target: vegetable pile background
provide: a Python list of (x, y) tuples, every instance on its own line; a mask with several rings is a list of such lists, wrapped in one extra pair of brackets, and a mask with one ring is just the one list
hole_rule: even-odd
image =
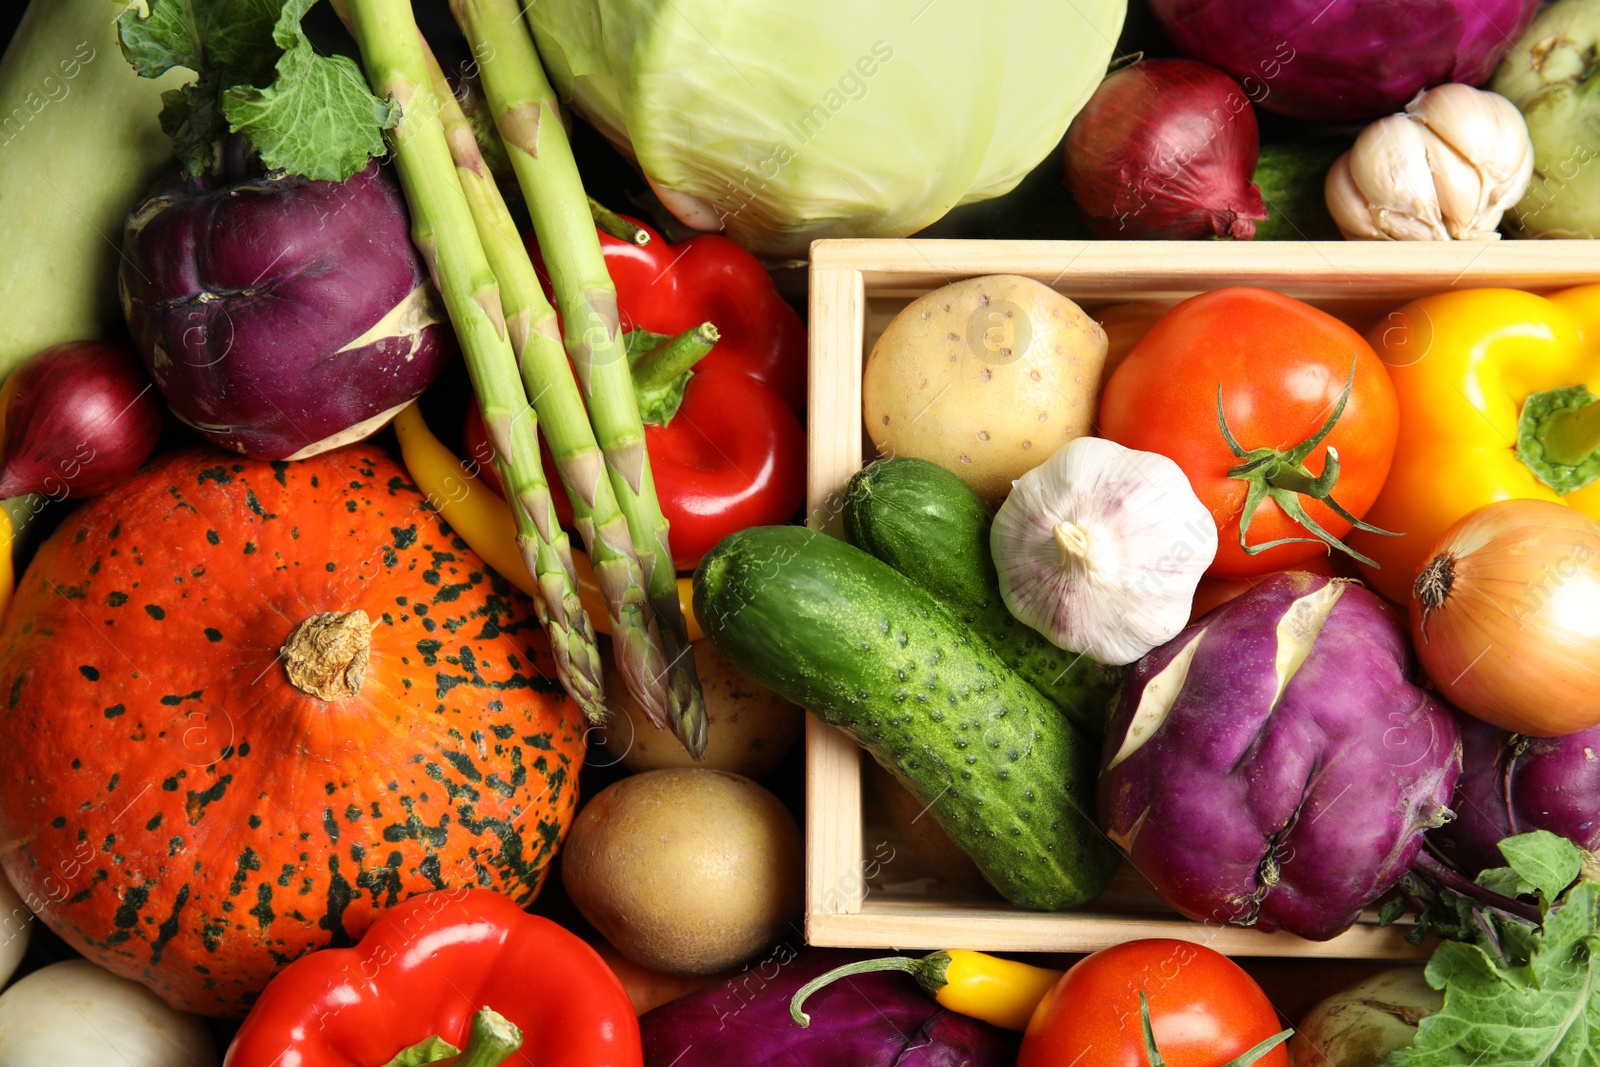
[[(1596, 1064), (1600, 1013), (1600, 251), (1585, 282), (1539, 292), (1459, 285), (1375, 312), (1217, 282), (1182, 300), (1069, 299), (1073, 284), (1002, 273), (926, 284), (871, 321), (859, 395), (866, 456), (839, 499), (838, 537), (807, 527), (808, 397), (838, 385), (808, 370), (806, 250), (818, 238), (1136, 241), (1147, 256), (1179, 260), (1199, 242), (1393, 242), (1591, 241), (1600, 234), (1600, 0), (1124, 0), (771, 4), (683, 0), (34, 0), (0, 26), (0, 563), (0, 1066), (267, 1067), (838, 1065), (1017, 1067), (1471, 1067)], [(862, 873), (910, 901), (992, 901), (999, 917), (1115, 906), (1133, 883), (1194, 937), (1128, 939), (1086, 955), (848, 952), (804, 943), (806, 713), (858, 742), (869, 804), (891, 830)], [(1418, 946), (1416, 961), (1227, 958), (1206, 943), (1223, 926), (1324, 943), (1361, 922)]]

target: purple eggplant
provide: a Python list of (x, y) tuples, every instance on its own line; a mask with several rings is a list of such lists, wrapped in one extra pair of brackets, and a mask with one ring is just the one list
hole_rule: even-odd
[(868, 957), (859, 953), (811, 949), (794, 950), (784, 943), (735, 977), (650, 1011), (639, 1019), (646, 1067), (844, 1067), (1013, 1067), (1018, 1052), (1016, 1037), (968, 1017), (946, 1011), (905, 974), (871, 973), (844, 978), (812, 994), (805, 1004), (811, 1025), (803, 1029), (789, 1017), (790, 1000), (805, 983), (837, 966)]
[(1568, 838), (1587, 852), (1600, 854), (1600, 726), (1566, 736), (1535, 738), (1509, 733), (1479, 720), (1462, 716), (1463, 769), (1454, 794), (1455, 820), (1428, 835), (1431, 842), (1449, 859), (1471, 876), (1486, 868), (1506, 865), (1497, 845), (1503, 838), (1542, 829)]
[(1403, 875), (1421, 847), (1423, 831), (1444, 824), (1461, 764), (1461, 742), (1452, 710), (1416, 686), (1404, 625), (1381, 599), (1354, 582), (1297, 572), (1275, 576), (1197, 621), (1137, 663), (1116, 700), (1102, 758), (1097, 801), (1102, 826), (1167, 905), (1195, 920), (1281, 929), (1318, 941), (1337, 935)]
[(262, 459), (296, 459), (366, 437), (433, 382), (454, 354), (452, 339), (423, 262), (409, 239), (409, 222), (399, 188), (388, 171), (373, 163), (343, 183), (280, 174), (236, 179), (171, 175), (158, 184), (128, 218), (120, 277), (124, 308), (137, 350), (174, 413), (216, 445)]

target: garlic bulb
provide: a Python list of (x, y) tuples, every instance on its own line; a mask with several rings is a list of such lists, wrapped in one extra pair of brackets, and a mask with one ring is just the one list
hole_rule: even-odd
[(1497, 239), (1501, 215), (1522, 197), (1533, 174), (1534, 152), (1522, 114), (1505, 97), (1452, 82), (1417, 94), (1403, 113), (1380, 119), (1361, 132), (1352, 148), (1334, 163), (1326, 179), (1325, 194), (1330, 212), (1346, 239), (1445, 240)]
[(1105, 439), (1086, 437), (1068, 443), (1043, 464), (1015, 481), (991, 528), (991, 549), (1004, 602), (1012, 614), (1058, 646), (1109, 665), (1126, 665), (1174, 636), (1187, 624), (1196, 584), (1217, 553), (1217, 525), (1176, 463), (1163, 455), (1132, 450)]

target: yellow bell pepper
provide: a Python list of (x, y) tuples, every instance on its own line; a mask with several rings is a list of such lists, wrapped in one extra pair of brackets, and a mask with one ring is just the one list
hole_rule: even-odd
[(1600, 392), (1600, 284), (1590, 284), (1545, 297), (1503, 288), (1453, 291), (1412, 301), (1374, 328), (1367, 337), (1388, 368), (1398, 396), (1398, 440), (1389, 476), (1377, 500), (1363, 517), (1367, 523), (1405, 535), (1387, 538), (1355, 530), (1346, 540), (1380, 565), (1362, 568), (1363, 575), (1380, 593), (1401, 604), (1409, 601), (1413, 579), (1446, 529), (1465, 514), (1494, 501), (1527, 498), (1551, 500), (1600, 516), (1600, 404), (1590, 406)]
[[(505, 500), (484, 485), (429, 429), (416, 403), (411, 403), (396, 416), (393, 423), (407, 470), (429, 503), (477, 554), (509, 581), (531, 597), (541, 595), (522, 558), (516, 543), (515, 521)], [(585, 553), (574, 551), (573, 557), (582, 603), (597, 632), (609, 634), (609, 617), (596, 578)], [(678, 595), (688, 626), (689, 641), (699, 640), (704, 636), (692, 612), (692, 581), (686, 578), (678, 578)]]

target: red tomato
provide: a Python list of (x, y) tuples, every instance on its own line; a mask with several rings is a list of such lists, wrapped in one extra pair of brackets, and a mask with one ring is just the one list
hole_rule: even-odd
[[(1017, 1067), (1148, 1067), (1141, 1022), (1139, 990), (1148, 998), (1155, 1044), (1169, 1067), (1218, 1067), (1286, 1028), (1260, 988), (1241, 968), (1226, 957), (1201, 945), (1173, 939), (1142, 939), (1101, 950), (1082, 959), (1060, 978), (1034, 1011), (1024, 1037)], [(1261, 1067), (1289, 1067), (1286, 1046), (1281, 1043), (1256, 1062)]]
[[(1225, 443), (1216, 413), (1219, 384), (1228, 428), (1244, 450), (1266, 447), (1287, 450), (1314, 435), (1330, 415), (1355, 367), (1350, 396), (1333, 430), (1304, 460), (1310, 475), (1321, 475), (1329, 448), (1337, 449), (1341, 472), (1331, 497), (1358, 519), (1374, 502), (1387, 476), (1397, 437), (1397, 403), (1393, 385), (1381, 361), (1361, 335), (1332, 316), (1294, 299), (1261, 289), (1234, 286), (1199, 295), (1176, 305), (1147, 332), (1105, 383), (1099, 411), (1100, 434), (1131, 448), (1164, 454), (1177, 462), (1219, 526), (1219, 549), (1208, 575), (1239, 579), (1289, 568), (1324, 551), (1318, 543), (1292, 543), (1251, 556), (1240, 547), (1239, 524), (1248, 485), (1227, 473), (1241, 462)], [(1269, 498), (1262, 502), (1248, 530), (1247, 543), (1256, 545), (1284, 538), (1313, 536)], [(1319, 500), (1301, 496), (1307, 514), (1333, 537), (1342, 537), (1351, 526)]]

